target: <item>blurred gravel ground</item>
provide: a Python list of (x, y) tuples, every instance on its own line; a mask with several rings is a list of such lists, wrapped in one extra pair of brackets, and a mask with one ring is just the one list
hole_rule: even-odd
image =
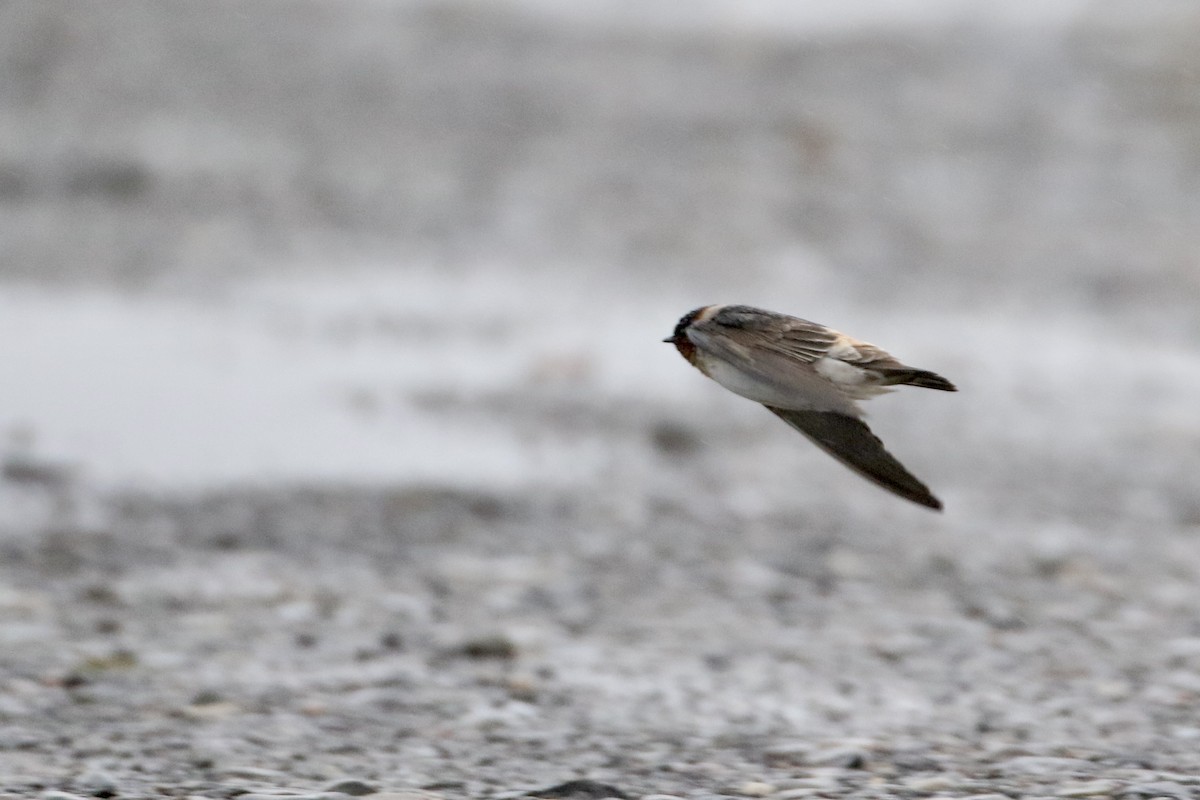
[[(277, 790), (312, 792), (352, 777), (380, 790), (427, 789), (452, 798), (531, 790), (582, 777), (640, 794), (809, 796), (1050, 795), (1171, 796), (1163, 781), (1187, 797), (1200, 786), (1197, 738), (1197, 522), (1117, 518), (1084, 526), (1020, 512), (984, 522), (893, 507), (848, 485), (837, 499), (742, 515), (706, 492), (682, 493), (651, 484), (598, 486), (593, 494), (501, 496), (436, 488), (233, 490), (177, 500), (131, 496), (107, 499), (100, 524), (5, 531), (0, 602), (4, 658), (0, 767), (5, 791), (16, 798), (49, 786), (86, 794), (106, 779), (125, 797)], [(648, 426), (643, 433), (665, 472), (716, 483), (725, 467), (722, 452)], [(1004, 495), (1019, 503), (1019, 485)]]
[[(477, 4), (363, 5), (138, 3), (0, 5), (0, 49), (6, 60), (0, 140), (0, 276), (58, 293), (89, 284), (203, 304), (250, 273), (336, 272), (386, 253), (397, 274), (429, 263), (468, 286), (522, 280), (594, 327), (604, 306), (627, 296), (647, 330), (667, 327), (695, 301), (752, 300), (847, 327), (944, 373), (964, 388), (956, 397), (902, 392), (871, 407), (876, 430), (948, 503), (944, 516), (909, 507), (843, 472), (762, 411), (723, 395), (672, 361), (696, 392), (677, 393), (673, 377), (639, 387), (608, 383), (603, 351), (576, 350), (491, 386), (466, 385), (452, 363), (380, 410), (380, 426), (410, 403), (449, 425), (505, 429), (538, 461), (575, 456), (585, 465), (559, 481), (530, 472), (502, 487), (456, 482), (248, 482), (202, 490), (100, 489), (81, 472), (7, 470), (0, 501), (0, 798), (314, 796), (468, 797), (653, 795), (773, 797), (1200, 797), (1200, 494), (1200, 352), (1197, 316), (1196, 16), (1189, 5), (1098, 4), (1075, 28), (872, 33), (795, 40), (562, 27)], [(438, 314), (384, 321), (399, 353), (466, 327), (489, 359), (520, 339), (494, 335), (542, 316), (508, 309), (485, 320)]]

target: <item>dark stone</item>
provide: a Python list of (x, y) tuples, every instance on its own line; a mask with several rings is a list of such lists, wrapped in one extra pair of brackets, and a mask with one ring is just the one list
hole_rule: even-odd
[(498, 634), (479, 638), (466, 641), (450, 654), (459, 655), (470, 659), (481, 660), (488, 659), (511, 660), (516, 658), (518, 653), (516, 644), (506, 636)]
[(331, 784), (324, 789), (328, 792), (339, 792), (347, 795), (356, 796), (361, 796), (373, 794), (379, 791), (377, 787), (357, 779), (344, 779)]
[(605, 798), (624, 798), (628, 797), (621, 790), (614, 786), (590, 780), (573, 780), (548, 788), (529, 792), (526, 796), (540, 798), (548, 798), (572, 800), (601, 800)]

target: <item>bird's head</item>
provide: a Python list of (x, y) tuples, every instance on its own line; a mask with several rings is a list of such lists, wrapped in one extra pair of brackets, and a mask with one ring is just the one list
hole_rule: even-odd
[(696, 363), (694, 359), (696, 350), (695, 346), (687, 335), (686, 331), (695, 321), (705, 315), (713, 306), (705, 306), (692, 310), (679, 319), (671, 336), (664, 339), (663, 342), (674, 344), (683, 357), (692, 363)]

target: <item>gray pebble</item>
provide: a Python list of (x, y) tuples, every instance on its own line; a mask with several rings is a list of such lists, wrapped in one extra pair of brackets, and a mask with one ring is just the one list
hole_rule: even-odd
[(787, 778), (781, 779), (776, 782), (777, 794), (796, 789), (809, 789), (814, 787), (810, 778)]
[(284, 783), (289, 778), (286, 774), (278, 770), (250, 766), (236, 765), (221, 770), (221, 774), (227, 778), (259, 781), (273, 783)]
[(906, 779), (903, 785), (912, 790), (929, 794), (953, 789), (959, 786), (960, 782), (947, 775), (929, 775), (925, 776), (917, 776)]
[(349, 800), (350, 795), (338, 792), (314, 792), (316, 793), (296, 794), (252, 793), (238, 795), (238, 800)]
[(1177, 798), (1181, 800), (1191, 800), (1194, 796), (1190, 788), (1173, 781), (1157, 781), (1155, 782), (1128, 785), (1119, 795), (1125, 798), (1150, 797), (1164, 797)]
[(812, 787), (804, 788), (790, 788), (776, 793), (773, 797), (779, 800), (800, 800), (820, 794), (824, 790)]
[(794, 741), (792, 742), (781, 742), (765, 748), (763, 752), (764, 759), (770, 764), (789, 765), (802, 765), (808, 762), (808, 757), (813, 749), (812, 745), (804, 741)]
[(683, 798), (674, 795), (662, 794), (650, 794), (642, 797), (641, 800), (683, 800)]
[(331, 792), (339, 792), (347, 795), (356, 796), (370, 795), (378, 792), (377, 787), (363, 781), (356, 779), (344, 779), (335, 782), (326, 787), (324, 791)]
[(788, 791), (802, 789), (827, 791), (837, 789), (840, 784), (840, 779), (844, 774), (844, 770), (837, 768), (821, 768), (810, 770), (808, 777), (784, 779), (777, 782), (777, 791)]
[(1095, 765), (1088, 761), (1080, 759), (1040, 756), (1021, 756), (1006, 760), (996, 765), (997, 769), (1005, 773), (1014, 773), (1030, 775), (1050, 775), (1061, 777), (1079, 773), (1085, 773), (1094, 769)]
[(554, 786), (533, 790), (528, 795), (532, 797), (547, 798), (567, 800), (607, 800), (607, 798), (622, 798), (626, 797), (617, 787), (597, 781), (588, 779), (575, 779)]
[(1083, 797), (1090, 797), (1100, 795), (1110, 795), (1121, 785), (1116, 781), (1103, 779), (1095, 780), (1063, 785), (1057, 790), (1056, 795), (1060, 797), (1076, 798)]
[(926, 753), (913, 751), (892, 754), (891, 763), (899, 770), (907, 772), (937, 772), (942, 766), (939, 760)]
[(80, 791), (90, 796), (102, 798), (115, 797), (118, 793), (116, 780), (108, 773), (98, 770), (94, 770), (82, 774), (75, 779), (73, 783)]
[(1142, 782), (1149, 783), (1153, 783), (1160, 780), (1165, 781), (1170, 781), (1186, 785), (1200, 784), (1200, 775), (1163, 771), (1138, 770), (1139, 773), (1147, 779)]
[(1022, 779), (991, 779), (985, 780), (964, 778), (960, 784), (956, 787), (956, 791), (969, 795), (993, 795), (1022, 796), (1030, 791), (1030, 781)]
[(87, 800), (82, 796), (58, 790), (49, 790), (39, 795), (40, 800)]
[(848, 747), (839, 747), (815, 751), (809, 754), (807, 763), (816, 766), (826, 766), (850, 769), (864, 769), (869, 760), (870, 754), (862, 748)]
[[(0, 751), (9, 751), (36, 748), (41, 741), (37, 735), (17, 728), (0, 729)], [(0, 708), (0, 715), (5, 710)]]

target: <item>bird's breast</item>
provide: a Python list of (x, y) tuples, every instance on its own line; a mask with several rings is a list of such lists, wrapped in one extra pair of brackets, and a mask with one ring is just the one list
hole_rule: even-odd
[(696, 356), (697, 351), (695, 345), (685, 336), (677, 336), (672, 341), (679, 352), (687, 361), (703, 371), (703, 367), (698, 364)]
[(743, 397), (762, 403), (774, 405), (789, 404), (795, 401), (794, 392), (785, 391), (780, 387), (736, 367), (723, 360), (701, 354), (696, 365), (709, 377), (728, 390)]

